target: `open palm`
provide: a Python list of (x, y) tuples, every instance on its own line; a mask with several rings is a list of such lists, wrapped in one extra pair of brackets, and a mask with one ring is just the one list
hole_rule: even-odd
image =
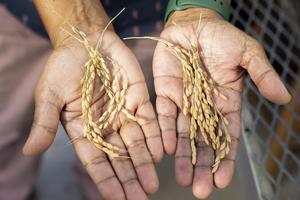
[[(112, 31), (108, 31), (104, 34), (103, 43), (101, 46), (101, 52), (105, 55), (113, 59), (120, 67), (117, 71), (128, 80), (128, 89), (126, 93), (126, 99), (125, 108), (135, 116), (137, 121), (131, 121), (120, 113), (113, 123), (106, 131), (105, 140), (119, 147), (127, 150), (131, 159), (118, 158), (112, 159), (108, 157), (100, 150), (95, 147), (93, 143), (82, 137), (83, 135), (83, 120), (81, 108), (81, 81), (83, 74), (84, 65), (88, 59), (88, 55), (83, 45), (71, 38), (65, 41), (51, 55), (36, 88), (35, 99), (35, 116), (30, 136), (23, 150), (25, 154), (33, 155), (45, 151), (53, 142), (59, 121), (61, 121), (65, 129), (73, 143), (78, 156), (97, 186), (104, 199), (148, 199), (146, 195), (156, 191), (158, 187), (158, 179), (155, 170), (153, 160), (158, 161), (162, 158), (163, 151), (159, 128), (153, 108), (150, 102), (146, 84), (140, 67), (135, 57), (117, 36)], [(95, 116), (95, 121), (105, 110), (109, 99), (100, 88), (102, 83), (98, 80), (95, 85), (93, 102), (91, 109)], [(99, 34), (88, 36), (92, 44), (95, 44)]]
[[(191, 151), (189, 134), (190, 126), (190, 117), (183, 115), (182, 108), (183, 102), (183, 91), (182, 70), (180, 62), (162, 43), (158, 43), (154, 54), (153, 67), (155, 86), (157, 97), (156, 106), (158, 114), (158, 118), (162, 133), (163, 142), (165, 150), (168, 154), (175, 154), (175, 169), (176, 179), (179, 184), (183, 186), (193, 186), (193, 192), (196, 197), (201, 198), (206, 198), (212, 191), (214, 185), (220, 188), (224, 188), (229, 184), (234, 172), (234, 161), (236, 157), (239, 140), (241, 121), (241, 97), (243, 86), (243, 73), (246, 69), (262, 95), (268, 99), (276, 103), (286, 103), (290, 100), (290, 96), (274, 70), (269, 63), (262, 47), (252, 38), (222, 19), (216, 14), (212, 14), (213, 18), (204, 16), (199, 26), (199, 19), (200, 13), (196, 10), (192, 19), (182, 16), (175, 16), (170, 19), (160, 37), (174, 44), (189, 50), (191, 41), (197, 41), (202, 49), (202, 56), (205, 65), (209, 73), (215, 82), (220, 92), (228, 98), (226, 101), (217, 96), (213, 97), (217, 107), (229, 121), (228, 129), (232, 137), (231, 149), (229, 153), (221, 163), (217, 172), (213, 174), (211, 168), (215, 157), (213, 148), (204, 143), (200, 133), (198, 133), (197, 152), (197, 162), (194, 167), (191, 162)], [(176, 23), (172, 25), (172, 19)]]

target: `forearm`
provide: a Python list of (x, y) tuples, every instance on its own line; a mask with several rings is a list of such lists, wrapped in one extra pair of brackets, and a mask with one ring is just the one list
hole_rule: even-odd
[(62, 43), (65, 39), (69, 37), (66, 33), (62, 31), (62, 28), (70, 30), (69, 24), (78, 28), (88, 34), (92, 32), (99, 31), (108, 23), (109, 19), (99, 0), (57, 0), (59, 1), (51, 0), (33, 0), (35, 5), (46, 29), (49, 35), (52, 45), (55, 47)]
[(170, 1), (167, 8), (166, 14), (168, 19), (166, 25), (167, 28), (170, 25), (175, 21), (177, 23), (182, 22), (188, 22), (195, 21), (199, 20), (201, 14), (202, 21), (205, 21), (206, 19), (217, 18), (223, 18), (228, 20), (230, 12), (230, 8), (231, 0), (226, 0), (214, 1), (210, 0), (194, 1), (187, 1), (183, 0), (179, 1), (171, 0)]
[(204, 20), (214, 18), (222, 19), (222, 16), (217, 13), (216, 11), (206, 8), (189, 8), (189, 9), (178, 11), (173, 12), (168, 19), (165, 25), (165, 29), (166, 28), (171, 25), (172, 25), (173, 22), (180, 23), (188, 23), (192, 21), (198, 21), (200, 18), (200, 14), (203, 21)]

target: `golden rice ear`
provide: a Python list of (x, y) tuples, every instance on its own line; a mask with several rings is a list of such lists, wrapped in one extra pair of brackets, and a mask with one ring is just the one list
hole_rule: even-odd
[[(129, 114), (129, 112), (124, 108), (125, 100), (125, 94), (128, 87), (123, 84), (122, 89), (120, 86), (120, 77), (117, 76), (113, 78), (111, 73), (108, 68), (105, 60), (103, 56), (100, 52), (95, 50), (91, 48), (86, 48), (90, 56), (89, 64), (85, 66), (85, 72), (82, 81), (82, 112), (83, 114), (85, 131), (84, 136), (94, 143), (96, 147), (105, 152), (109, 156), (113, 158), (120, 156), (121, 149), (111, 144), (104, 141), (102, 134), (103, 129), (107, 128), (113, 122), (120, 112), (126, 113), (129, 119), (135, 120), (135, 117)], [(104, 87), (104, 90), (110, 99), (110, 101), (107, 109), (99, 118), (96, 123), (93, 121), (91, 108), (90, 108), (93, 102), (93, 92), (95, 79), (96, 75), (99, 77)]]
[(180, 59), (183, 75), (183, 114), (191, 116), (190, 137), (190, 143), (192, 152), (191, 159), (192, 164), (195, 165), (197, 161), (197, 150), (196, 146), (198, 137), (197, 132), (198, 128), (200, 131), (204, 142), (212, 147), (215, 153), (215, 160), (212, 166), (211, 165), (213, 174), (218, 170), (220, 163), (230, 151), (231, 136), (227, 129), (229, 122), (218, 109), (213, 100), (213, 94), (227, 101), (227, 97), (217, 90), (215, 82), (209, 74), (201, 58), (200, 51), (201, 48), (197, 42), (198, 41), (190, 42), (190, 50), (185, 49), (166, 40), (161, 38), (145, 36), (146, 37), (137, 37), (123, 38), (126, 39), (148, 39), (158, 41), (164, 44), (179, 61)]
[[(181, 61), (183, 76), (183, 84), (184, 88), (183, 93), (183, 111), (185, 115), (190, 115), (191, 119), (190, 136), (192, 153), (191, 158), (192, 165), (195, 165), (197, 161), (197, 150), (196, 146), (198, 137), (197, 130), (199, 129), (205, 143), (213, 148), (215, 152), (215, 160), (212, 166), (212, 172), (214, 173), (218, 170), (220, 163), (230, 151), (231, 136), (227, 129), (229, 122), (218, 109), (213, 100), (213, 94), (225, 100), (228, 98), (217, 90), (214, 81), (210, 76), (201, 58), (200, 45), (195, 41), (190, 42), (190, 49), (187, 50), (162, 38), (145, 36), (146, 37), (132, 37), (123, 39), (149, 39), (158, 41), (164, 44), (165, 47), (169, 49), (174, 56)], [(123, 156), (119, 154), (121, 150), (109, 143), (105, 142), (102, 136), (103, 129), (113, 122), (120, 112), (124, 113), (127, 118), (131, 120), (136, 120), (135, 116), (131, 115), (125, 107), (125, 96), (127, 88), (127, 83), (121, 83), (119, 77), (113, 77), (107, 66), (107, 60), (111, 61), (113, 67), (116, 67), (115, 62), (110, 59), (105, 58), (97, 49), (101, 43), (104, 32), (97, 42), (96, 48), (92, 48), (87, 39), (84, 33), (74, 28), (74, 39), (80, 38), (79, 42), (83, 43), (90, 56), (89, 60), (85, 66), (85, 72), (82, 81), (82, 110), (84, 121), (84, 136), (94, 143), (96, 147), (100, 149), (113, 158)], [(103, 84), (105, 92), (110, 97), (110, 103), (108, 108), (100, 117), (96, 123), (93, 122), (92, 113), (90, 107), (92, 103), (93, 96), (94, 82), (97, 75)]]
[[(84, 73), (80, 84), (82, 87), (82, 105), (83, 125), (84, 131), (83, 136), (95, 144), (95, 146), (113, 158), (120, 157), (127, 158), (129, 157), (120, 155), (120, 152), (124, 152), (124, 150), (104, 141), (102, 133), (104, 128), (113, 122), (113, 121), (121, 111), (127, 113), (129, 119), (135, 120), (134, 116), (129, 114), (125, 107), (125, 95), (127, 88), (127, 84), (125, 88), (123, 83), (124, 92), (120, 90), (119, 83), (119, 78), (115, 77), (116, 83), (113, 83), (112, 76), (106, 64), (107, 60), (111, 61), (113, 66), (116, 67), (115, 63), (111, 58), (106, 59), (98, 50), (101, 44), (104, 35), (110, 24), (126, 9), (124, 8), (115, 16), (111, 19), (102, 32), (99, 37), (95, 49), (90, 43), (85, 33), (74, 26), (52, 7), (48, 5), (46, 5), (49, 9), (52, 12), (67, 24), (71, 30), (71, 32), (63, 28), (60, 29), (83, 45), (89, 56), (89, 60), (84, 65)], [(91, 106), (93, 102), (93, 93), (96, 75), (99, 77), (104, 87), (105, 93), (110, 97), (110, 103), (108, 108), (100, 117), (97, 122), (93, 121)]]
[[(213, 148), (216, 154), (215, 162), (212, 167), (212, 173), (216, 172), (222, 159), (229, 153), (229, 143), (231, 142), (230, 135), (227, 130), (228, 129), (218, 127), (220, 119), (224, 126), (227, 126), (229, 122), (227, 120), (217, 108), (213, 100), (213, 94), (220, 96), (223, 100), (227, 100), (227, 98), (217, 90), (212, 79), (208, 77), (208, 72), (205, 67), (203, 62), (201, 61), (199, 49), (196, 44), (191, 44), (191, 51), (184, 50), (178, 47), (171, 49), (171, 51), (175, 52), (175, 56), (180, 60), (181, 60), (183, 72), (184, 91), (183, 95), (184, 103), (184, 109), (191, 117), (191, 121), (190, 134), (192, 154), (192, 164), (195, 165), (197, 153), (196, 146), (196, 139), (197, 137), (196, 132), (199, 126), (199, 128), (205, 143)], [(193, 91), (190, 93), (186, 93), (191, 88), (190, 84), (192, 84)], [(187, 52), (190, 52), (187, 58), (181, 55), (187, 55)], [(220, 140), (225, 140), (221, 145)], [(172, 48), (171, 44), (168, 48)], [(185, 101), (190, 100), (190, 103)]]
[[(81, 81), (82, 89), (82, 108), (83, 122), (84, 132), (83, 136), (92, 142), (93, 142), (96, 147), (101, 150), (107, 154), (112, 158), (119, 157), (121, 152), (127, 152), (109, 143), (104, 141), (102, 133), (105, 128), (112, 124), (117, 117), (120, 112), (123, 112), (128, 118), (132, 120), (136, 120), (134, 116), (129, 113), (124, 106), (125, 104), (125, 94), (128, 87), (126, 82), (121, 83), (121, 78), (117, 74), (114, 78), (107, 66), (107, 62), (111, 62), (113, 67), (117, 67), (115, 62), (112, 61), (112, 59), (107, 59), (96, 49), (92, 48), (85, 34), (81, 31), (73, 27), (74, 37), (80, 38), (85, 41), (84, 45), (89, 56), (89, 60), (85, 63), (84, 68), (84, 72), (83, 77)], [(96, 77), (98, 77), (103, 85), (104, 90), (110, 100), (107, 110), (100, 116), (96, 122), (94, 122), (91, 107), (93, 103), (93, 93), (95, 81)]]

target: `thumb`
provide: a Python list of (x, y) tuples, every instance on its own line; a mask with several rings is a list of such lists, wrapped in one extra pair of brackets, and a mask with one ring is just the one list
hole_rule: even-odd
[(241, 66), (245, 68), (248, 72), (251, 78), (255, 84), (258, 88), (260, 93), (266, 98), (274, 103), (281, 104), (286, 104), (291, 100), (291, 96), (276, 72), (272, 66), (269, 62), (262, 46), (257, 42), (254, 39), (250, 38), (246, 46), (246, 50), (244, 54)]
[(34, 119), (30, 133), (29, 137), (26, 142), (23, 148), (23, 154), (28, 155), (34, 155), (39, 154), (47, 150), (49, 146), (53, 143), (59, 122), (60, 114), (62, 107), (59, 103), (58, 96), (54, 94), (52, 90), (46, 87), (40, 89), (36, 88), (35, 103), (35, 108)]

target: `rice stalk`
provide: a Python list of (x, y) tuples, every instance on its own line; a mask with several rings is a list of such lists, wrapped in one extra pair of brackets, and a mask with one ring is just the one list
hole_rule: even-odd
[[(82, 106), (83, 124), (84, 132), (83, 136), (92, 142), (98, 148), (107, 154), (110, 158), (123, 157), (120, 153), (125, 151), (105, 141), (103, 137), (103, 130), (113, 123), (121, 111), (128, 119), (136, 121), (136, 118), (125, 109), (125, 96), (128, 86), (126, 81), (121, 82), (121, 78), (117, 74), (114, 78), (108, 67), (109, 60), (113, 67), (117, 67), (115, 62), (111, 59), (107, 59), (97, 48), (93, 48), (86, 36), (83, 32), (72, 26), (73, 33), (66, 32), (81, 43), (83, 44), (88, 53), (89, 59), (85, 64), (83, 77), (81, 81), (82, 87)], [(106, 111), (102, 113), (98, 119), (94, 121), (91, 108), (93, 101), (93, 96), (95, 81), (98, 77), (103, 85), (105, 93), (109, 98), (109, 102)]]
[[(106, 153), (110, 158), (123, 157), (128, 158), (125, 156), (121, 156), (120, 153), (125, 151), (105, 141), (103, 137), (103, 130), (113, 123), (113, 122), (121, 111), (129, 120), (136, 121), (136, 118), (125, 109), (125, 95), (128, 87), (127, 82), (120, 83), (122, 79), (117, 75), (113, 77), (107, 66), (107, 62), (109, 61), (113, 67), (118, 67), (114, 60), (103, 55), (99, 50), (103, 40), (104, 34), (113, 21), (126, 9), (124, 8), (108, 22), (98, 39), (95, 48), (89, 42), (85, 33), (79, 30), (74, 26), (62, 15), (55, 10), (52, 6), (45, 4), (49, 10), (64, 21), (72, 29), (72, 33), (62, 28), (60, 29), (63, 31), (74, 39), (81, 43), (85, 48), (88, 53), (89, 60), (84, 64), (84, 74), (81, 81), (82, 89), (82, 106), (83, 124), (84, 132), (82, 136), (93, 142), (96, 147)], [(107, 110), (99, 117), (99, 119), (94, 121), (91, 109), (91, 106), (93, 102), (93, 93), (96, 76), (100, 79), (104, 89), (110, 100)]]
[(213, 99), (213, 94), (224, 100), (228, 98), (218, 90), (215, 83), (209, 75), (209, 73), (204, 64), (200, 56), (201, 54), (199, 45), (195, 42), (191, 44), (191, 49), (185, 49), (166, 40), (158, 37), (144, 36), (146, 37), (129, 37), (123, 39), (148, 39), (158, 41), (171, 51), (174, 56), (180, 61), (183, 74), (183, 106), (182, 111), (184, 115), (191, 117), (190, 134), (190, 143), (192, 152), (191, 159), (192, 164), (195, 165), (197, 161), (197, 146), (198, 137), (197, 132), (200, 132), (206, 145), (210, 145), (213, 149), (215, 153), (215, 158), (214, 163), (211, 167), (212, 173), (214, 173), (218, 170), (220, 163), (230, 151), (231, 136), (227, 129), (229, 122), (218, 109)]

